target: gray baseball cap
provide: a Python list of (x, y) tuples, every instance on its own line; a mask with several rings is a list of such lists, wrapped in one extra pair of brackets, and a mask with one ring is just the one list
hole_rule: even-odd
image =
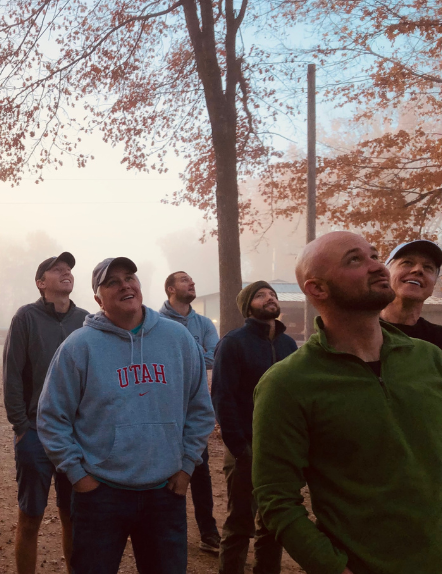
[(92, 276), (92, 287), (95, 295), (97, 292), (98, 288), (106, 279), (110, 268), (115, 266), (119, 264), (125, 266), (133, 273), (137, 273), (137, 267), (133, 261), (128, 258), (124, 257), (119, 257), (115, 258), (108, 258), (97, 264), (93, 271)]
[(418, 251), (426, 254), (432, 259), (438, 268), (440, 268), (442, 264), (442, 249), (435, 243), (428, 240), (414, 240), (414, 241), (403, 243), (399, 245), (391, 251), (385, 263), (387, 265), (393, 260), (404, 255), (408, 252), (413, 251)]

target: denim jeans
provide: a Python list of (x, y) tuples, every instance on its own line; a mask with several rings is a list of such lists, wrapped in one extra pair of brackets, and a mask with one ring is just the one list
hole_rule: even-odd
[(72, 486), (65, 474), (56, 472), (55, 467), (48, 458), (40, 441), (36, 430), (29, 427), (17, 445), (14, 437), (16, 469), (16, 478), (18, 485), (18, 502), (20, 510), (29, 516), (43, 516), (46, 507), (52, 478), (54, 475), (54, 482), (57, 495), (57, 507), (70, 511)]
[(96, 489), (87, 493), (73, 493), (72, 505), (73, 537), (72, 574), (117, 574), (122, 555), (130, 534), (138, 572), (142, 574), (185, 574), (187, 565), (187, 538), (186, 497), (176, 494), (167, 488), (142, 491), (132, 491), (113, 488), (101, 483)]
[(202, 464), (196, 467), (192, 475), (190, 484), (192, 499), (194, 507), (196, 520), (200, 533), (201, 537), (207, 536), (213, 534), (218, 534), (215, 518), (213, 516), (213, 504), (212, 485), (208, 461), (209, 459), (208, 446), (202, 454)]
[(225, 447), (224, 466), (224, 472), (226, 477), (228, 498), (227, 518), (223, 526), (219, 557), (219, 574), (244, 574), (245, 566), (249, 544), (249, 539), (254, 537), (254, 555), (253, 574), (279, 574), (281, 570), (282, 546), (275, 540), (274, 535), (267, 530), (262, 521), (252, 494), (253, 490), (251, 472), (252, 463), (251, 448), (250, 455), (244, 456), (236, 460), (229, 450)]

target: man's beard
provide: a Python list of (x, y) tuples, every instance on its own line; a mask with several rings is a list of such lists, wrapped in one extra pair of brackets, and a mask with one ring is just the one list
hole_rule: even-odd
[(358, 295), (352, 296), (352, 294), (345, 291), (331, 281), (327, 283), (329, 289), (332, 301), (340, 308), (344, 310), (363, 311), (381, 311), (390, 303), (394, 300), (395, 296), (394, 290), (390, 288), (379, 291), (369, 291), (362, 295)]
[(277, 304), (275, 310), (270, 310), (265, 308), (259, 309), (250, 308), (251, 316), (258, 320), (263, 320), (263, 321), (272, 319), (276, 319), (280, 314), (280, 308)]
[(196, 297), (196, 295), (194, 294), (188, 293), (186, 294), (176, 294), (176, 300), (181, 303), (186, 304), (190, 304)]

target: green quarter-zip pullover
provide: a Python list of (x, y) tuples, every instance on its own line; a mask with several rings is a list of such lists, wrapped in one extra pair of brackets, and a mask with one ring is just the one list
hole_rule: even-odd
[[(432, 344), (408, 337), (389, 324), (382, 322), (381, 377), (377, 376), (366, 362), (353, 355), (338, 352), (327, 344), (321, 318), (317, 318), (317, 333), (296, 352), (267, 371), (256, 387), (253, 432), (253, 472), (254, 492), (265, 523), (291, 555), (308, 574), (341, 574), (346, 566), (355, 574), (439, 574), (442, 570), (442, 351)], [(300, 491), (308, 483), (317, 524), (309, 520)]]

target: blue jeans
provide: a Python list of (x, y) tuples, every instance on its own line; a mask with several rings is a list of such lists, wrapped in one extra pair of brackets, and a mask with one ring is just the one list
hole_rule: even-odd
[(196, 466), (192, 475), (190, 483), (192, 499), (194, 506), (196, 520), (200, 533), (201, 537), (213, 534), (218, 534), (215, 518), (213, 516), (213, 501), (211, 477), (208, 463), (209, 459), (208, 446), (202, 454), (202, 465)]
[(167, 488), (142, 491), (133, 491), (113, 488), (101, 483), (96, 489), (87, 493), (73, 493), (72, 504), (73, 537), (72, 574), (117, 574), (122, 555), (129, 535), (131, 539), (138, 572), (142, 574), (185, 574), (187, 565), (187, 538), (186, 497), (176, 494)]

